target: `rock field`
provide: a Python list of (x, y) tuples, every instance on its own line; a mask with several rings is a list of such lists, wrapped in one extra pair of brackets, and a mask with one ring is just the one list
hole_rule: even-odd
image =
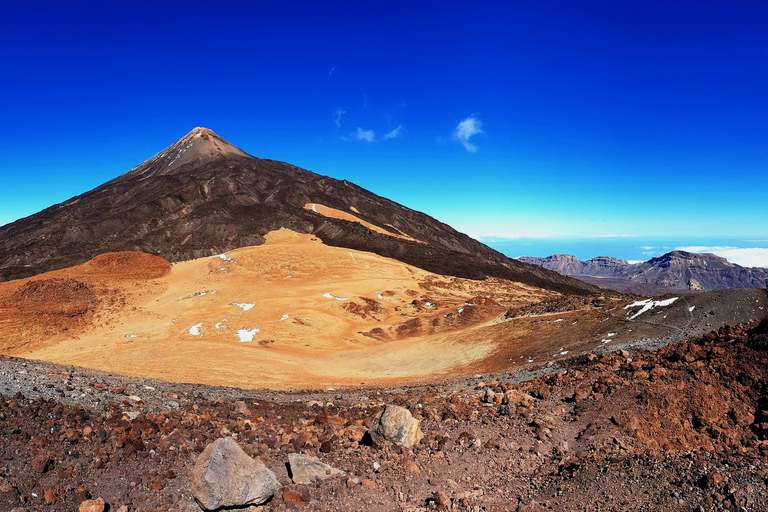
[[(584, 355), (568, 360), (566, 366), (515, 385), (515, 374), (485, 375), (409, 387), (344, 389), (309, 392), (254, 391), (149, 381), (7, 357), (0, 358), (0, 510), (17, 512), (43, 510), (200, 511), (202, 506), (193, 498), (192, 474), (201, 452), (219, 438), (231, 438), (251, 458), (264, 463), (277, 479), (277, 489), (264, 505), (245, 506), (240, 510), (403, 510), (531, 511), (550, 510), (768, 510), (768, 320), (721, 329), (650, 352), (643, 350)], [(411, 447), (373, 442), (369, 431), (389, 404), (410, 410), (424, 436)], [(320, 469), (316, 479), (300, 477), (289, 469), (299, 463)]]

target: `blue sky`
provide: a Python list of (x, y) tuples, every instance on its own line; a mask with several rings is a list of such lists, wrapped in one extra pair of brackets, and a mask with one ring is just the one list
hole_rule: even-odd
[(198, 126), (205, 126), (255, 156), (285, 161), (318, 173), (350, 180), (376, 193), (429, 214), (514, 256), (569, 252), (583, 258), (606, 254), (637, 260), (668, 247), (751, 249), (752, 263), (768, 264), (768, 2), (748, 0), (736, 3), (699, 1), (631, 2), (602, 1), (480, 2), (290, 2), (148, 3), (76, 2), (6, 6), (0, 23), (2, 180), (1, 225), (90, 189), (125, 172)]

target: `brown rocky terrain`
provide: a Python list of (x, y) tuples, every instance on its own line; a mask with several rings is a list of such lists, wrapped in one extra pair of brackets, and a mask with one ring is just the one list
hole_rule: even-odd
[(595, 287), (550, 271), (513, 260), (429, 216), (376, 195), (349, 182), (336, 180), (285, 163), (252, 157), (206, 128), (197, 128), (183, 138), (130, 171), (90, 191), (0, 228), (0, 281), (8, 281), (81, 264), (106, 252), (136, 251), (158, 255), (172, 263), (219, 254), (236, 248), (261, 245), (267, 233), (283, 228), (320, 237), (328, 245), (379, 254), (439, 274), (476, 279), (492, 276), (565, 293), (586, 294), (600, 293)]
[(720, 289), (743, 288), (768, 288), (768, 269), (743, 267), (713, 254), (701, 254), (682, 251), (673, 251), (641, 263), (630, 263), (624, 260), (603, 256), (584, 261), (570, 255), (557, 254), (545, 258), (521, 257), (520, 261), (541, 266), (567, 276), (573, 276), (595, 285), (625, 293), (656, 295), (683, 290), (692, 291), (708, 291)]
[[(262, 461), (277, 476), (278, 488), (267, 504), (242, 510), (516, 510), (525, 511), (558, 510), (768, 510), (768, 374), (768, 320), (721, 329), (653, 351), (636, 350), (584, 355), (567, 360), (567, 369), (552, 369), (523, 383), (516, 372), (435, 381), (421, 386), (285, 392), (252, 391), (126, 378), (104, 373), (4, 357), (0, 361), (3, 383), (0, 387), (0, 510), (75, 511), (87, 498), (101, 499), (113, 510), (150, 511), (201, 511), (192, 496), (190, 475), (200, 452), (218, 437), (233, 437), (247, 454)], [(365, 434), (386, 403), (404, 406), (419, 420), (425, 437), (411, 448), (376, 446)], [(292, 453), (308, 454), (345, 473), (320, 480), (294, 484), (286, 466)]]

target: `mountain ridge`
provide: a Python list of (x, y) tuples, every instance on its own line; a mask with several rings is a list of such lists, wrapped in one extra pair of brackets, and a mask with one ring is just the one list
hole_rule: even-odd
[(640, 263), (631, 263), (627, 261), (605, 256), (601, 256), (583, 261), (574, 256), (559, 254), (543, 258), (522, 256), (518, 259), (527, 263), (536, 264), (565, 275), (581, 278), (592, 278), (586, 281), (594, 284), (599, 282), (615, 290), (627, 293), (639, 290), (638, 285), (644, 285), (646, 291), (654, 289), (647, 286), (658, 287), (655, 291), (661, 294), (675, 290), (704, 291), (733, 288), (768, 288), (768, 269), (756, 267), (743, 267), (711, 253), (695, 253), (676, 250)]

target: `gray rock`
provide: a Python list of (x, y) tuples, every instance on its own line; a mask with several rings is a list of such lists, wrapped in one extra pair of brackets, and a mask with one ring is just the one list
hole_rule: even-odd
[(309, 484), (317, 480), (321, 480), (337, 476), (343, 476), (347, 473), (324, 463), (316, 457), (304, 454), (293, 453), (288, 455), (289, 463), (293, 482), (297, 484)]
[(374, 419), (369, 432), (374, 443), (380, 446), (394, 445), (406, 447), (410, 447), (419, 442), (424, 436), (420, 429), (420, 422), (412, 417), (410, 411), (402, 407), (394, 405), (387, 405), (381, 413)]
[(278, 484), (275, 474), (259, 460), (254, 460), (244, 452), (232, 437), (218, 439), (206, 447), (197, 460), (191, 476), (192, 489), (193, 495), (205, 510), (214, 510), (219, 508), (262, 504), (274, 495)]

